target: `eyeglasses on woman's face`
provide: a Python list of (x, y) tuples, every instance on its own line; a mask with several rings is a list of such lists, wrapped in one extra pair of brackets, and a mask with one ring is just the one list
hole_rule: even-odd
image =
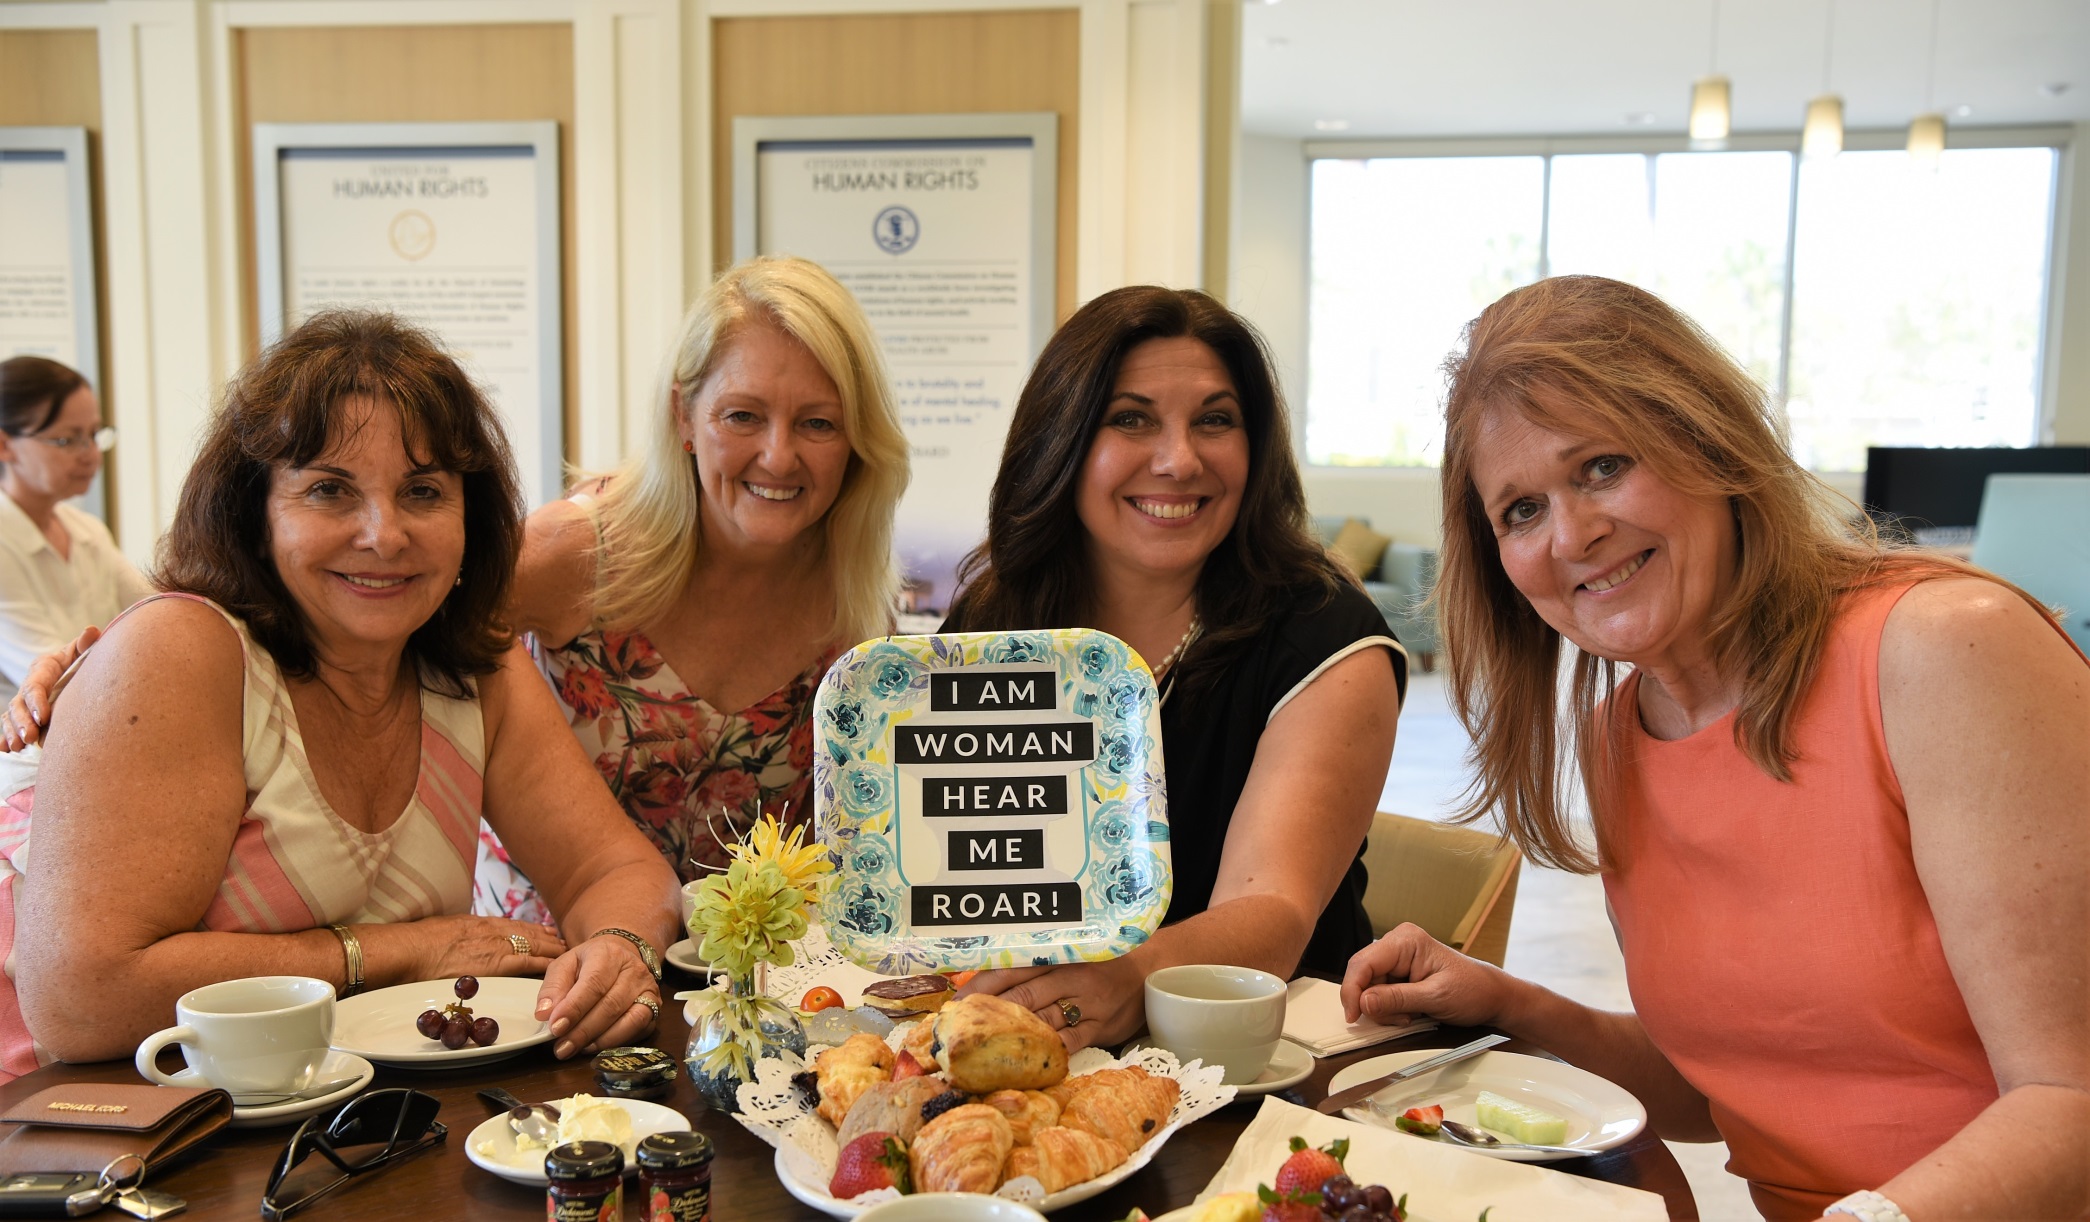
[(17, 435), (16, 440), (37, 442), (63, 452), (79, 452), (84, 447), (91, 445), (97, 450), (104, 453), (111, 451), (117, 440), (117, 430), (113, 427), (102, 427), (90, 433), (40, 434)]

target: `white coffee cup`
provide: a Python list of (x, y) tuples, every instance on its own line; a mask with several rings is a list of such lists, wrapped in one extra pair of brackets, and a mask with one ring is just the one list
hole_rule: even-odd
[(930, 1193), (910, 1195), (874, 1206), (859, 1215), (858, 1222), (1047, 1222), (1033, 1207), (1015, 1201), (979, 1193)]
[(328, 1051), (334, 1027), (335, 988), (323, 980), (293, 976), (269, 976), (230, 980), (189, 991), (176, 1002), (177, 1025), (154, 1033), (141, 1043), (134, 1058), (139, 1074), (160, 1084), (181, 1085), (155, 1065), (156, 1055), (169, 1043), (179, 1043), (188, 1066), (212, 1085), (237, 1093), (301, 1090), (308, 1086)]
[(1145, 978), (1146, 1020), (1154, 1041), (1186, 1063), (1194, 1058), (1223, 1068), (1223, 1083), (1237, 1085), (1253, 1082), (1267, 1066), (1283, 1033), (1287, 986), (1281, 978), (1253, 969), (1223, 965), (1185, 965), (1161, 969)]

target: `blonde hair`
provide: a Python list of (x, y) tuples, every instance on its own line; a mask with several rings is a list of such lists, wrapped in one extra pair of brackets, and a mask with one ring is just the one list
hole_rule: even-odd
[[(1584, 874), (1608, 864), (1603, 815), (1607, 786), (1618, 764), (1599, 719), (1601, 705), (1616, 689), (1618, 664), (1577, 650), (1567, 692), (1558, 684), (1562, 638), (1509, 582), (1473, 474), (1477, 438), (1486, 413), (1502, 407), (1555, 431), (1619, 441), (1648, 472), (1688, 495), (1729, 501), (1738, 545), (1733, 583), (1705, 629), (1708, 647), (1721, 673), (1738, 677), (1742, 692), (1733, 727), (1736, 745), (1766, 775), (1788, 782), (1796, 755), (1793, 723), (1821, 656), (1841, 597), (1854, 590), (1901, 579), (1973, 574), (2004, 584), (2047, 615), (2036, 599), (1982, 571), (1937, 552), (1883, 544), (1869, 518), (1792, 459), (1775, 410), (1763, 390), (1696, 323), (1643, 289), (1595, 276), (1551, 278), (1506, 294), (1467, 326), (1464, 348), (1448, 361), (1447, 434), (1442, 479), (1444, 537), (1434, 593), (1455, 710), (1474, 739), (1475, 776), (1460, 814), (1468, 822), (1500, 810), (1506, 832), (1539, 863)], [(1575, 837), (1564, 801), (1570, 759), (1579, 768), (1595, 817), (1596, 855)]]
[(900, 586), (892, 555), (893, 515), (909, 480), (909, 449), (894, 407), (875, 337), (854, 296), (819, 265), (796, 257), (756, 257), (729, 268), (692, 304), (657, 383), (654, 402), (662, 405), (647, 445), (612, 477), (593, 507), (602, 543), (593, 616), (596, 627), (633, 628), (664, 616), (684, 589), (698, 557), (701, 499), (692, 460), (683, 449), (677, 420), (714, 369), (733, 338), (749, 325), (775, 325), (807, 348), (836, 386), (851, 455), (840, 493), (824, 519), (824, 557), (831, 573), (835, 602), (832, 636), (852, 643), (889, 632)]

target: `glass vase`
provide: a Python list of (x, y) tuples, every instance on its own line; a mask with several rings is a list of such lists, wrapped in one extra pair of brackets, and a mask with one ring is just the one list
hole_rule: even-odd
[(754, 1078), (756, 1061), (781, 1057), (787, 1052), (803, 1057), (808, 1041), (799, 1016), (787, 1006), (761, 993), (761, 964), (753, 973), (730, 977), (726, 990), (713, 990), (698, 998), (686, 1063), (694, 1087), (710, 1107), (728, 1113), (739, 1112), (738, 1087)]

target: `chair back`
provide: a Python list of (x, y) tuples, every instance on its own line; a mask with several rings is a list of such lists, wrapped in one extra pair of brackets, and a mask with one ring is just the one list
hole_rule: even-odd
[(1414, 923), (1445, 944), (1468, 955), (1501, 966), (1506, 949), (1522, 855), (1515, 846), (1485, 832), (1382, 812), (1375, 815), (1364, 853), (1368, 877), (1364, 904), (1376, 938), (1403, 922)]
[(2038, 474), (2006, 475), (1989, 475), (1981, 506), (1971, 561), (2011, 581), (2050, 606), (2061, 609), (2064, 629), (2079, 647), (2090, 653), (2090, 475)]

